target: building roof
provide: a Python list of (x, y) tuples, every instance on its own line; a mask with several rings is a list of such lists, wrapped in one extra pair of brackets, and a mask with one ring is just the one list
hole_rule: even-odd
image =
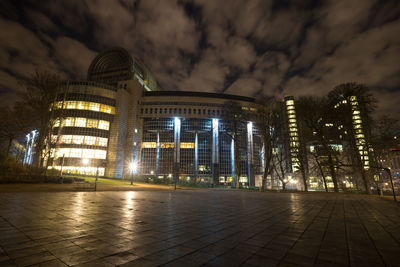
[(255, 99), (250, 97), (241, 96), (226, 94), (216, 93), (202, 92), (180, 91), (149, 91), (144, 93), (143, 97), (144, 96), (178, 96), (195, 97), (216, 98), (222, 99), (237, 100), (242, 101), (251, 102), (255, 103)]

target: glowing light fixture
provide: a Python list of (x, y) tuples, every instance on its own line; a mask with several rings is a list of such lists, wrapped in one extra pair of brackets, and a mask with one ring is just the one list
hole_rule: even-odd
[(137, 172), (138, 165), (136, 161), (132, 161), (129, 166), (131, 173), (133, 173), (133, 174)]

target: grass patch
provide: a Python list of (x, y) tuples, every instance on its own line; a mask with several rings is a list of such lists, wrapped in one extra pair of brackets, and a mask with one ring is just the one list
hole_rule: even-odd
[[(103, 178), (98, 178), (97, 184), (103, 185), (107, 185), (122, 186), (130, 185), (130, 181), (124, 180), (111, 179)], [(91, 183), (94, 183), (96, 179), (95, 177), (84, 177), (85, 180)]]
[[(97, 184), (102, 185), (108, 185), (121, 186), (125, 186), (130, 185), (130, 180), (115, 179), (109, 178), (98, 178), (97, 183)], [(73, 177), (78, 177), (83, 179), (88, 182), (93, 183), (94, 183), (96, 179), (95, 177), (79, 176), (75, 176)]]

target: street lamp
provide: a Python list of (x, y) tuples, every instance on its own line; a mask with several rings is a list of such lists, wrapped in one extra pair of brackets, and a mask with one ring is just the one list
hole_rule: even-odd
[(137, 164), (138, 165), (136, 161), (132, 161), (129, 166), (131, 173), (131, 185), (133, 185), (133, 176), (137, 171), (137, 166), (138, 168)]

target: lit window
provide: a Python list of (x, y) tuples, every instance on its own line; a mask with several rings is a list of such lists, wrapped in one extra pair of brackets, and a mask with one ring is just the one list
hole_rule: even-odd
[(100, 159), (106, 159), (106, 155), (107, 151), (105, 150), (95, 150), (95, 158)]
[(74, 122), (75, 118), (66, 118), (64, 122), (64, 124), (67, 128), (68, 127), (74, 126)]
[(84, 139), (84, 144), (89, 145), (95, 145), (96, 143), (96, 137), (94, 136), (85, 136)]
[(96, 111), (100, 111), (100, 105), (99, 103), (95, 103), (91, 102), (89, 106), (89, 110)]
[(100, 129), (109, 130), (109, 124), (111, 123), (107, 122), (109, 121), (99, 120), (98, 127)]
[(157, 143), (155, 142), (142, 142), (142, 148), (155, 148), (157, 147)]
[(101, 146), (107, 146), (108, 140), (109, 139), (105, 138), (99, 137), (98, 140), (98, 145)]
[(165, 142), (160, 144), (160, 148), (174, 148), (174, 143), (172, 142)]
[(72, 140), (72, 135), (62, 135), (60, 138), (60, 143), (65, 144), (70, 144)]
[(76, 158), (81, 158), (82, 156), (82, 149), (78, 149), (72, 148), (71, 147), (69, 157)]
[(76, 118), (75, 121), (75, 125), (73, 126), (78, 127), (86, 127), (86, 118)]
[(82, 158), (95, 158), (95, 151), (97, 150), (89, 149), (83, 149), (82, 152)]
[(180, 146), (180, 148), (185, 149), (195, 148), (195, 144), (193, 143), (181, 143)]
[(288, 100), (286, 101), (286, 105), (290, 106), (288, 105), (294, 105), (294, 101), (292, 100)]
[(82, 144), (83, 142), (84, 136), (77, 135), (73, 135), (72, 138), (72, 143), (75, 144)]
[(76, 105), (76, 101), (65, 101), (65, 105), (66, 109), (75, 109)]
[(97, 128), (98, 126), (98, 120), (92, 119), (87, 119), (87, 123), (86, 127), (91, 128)]

